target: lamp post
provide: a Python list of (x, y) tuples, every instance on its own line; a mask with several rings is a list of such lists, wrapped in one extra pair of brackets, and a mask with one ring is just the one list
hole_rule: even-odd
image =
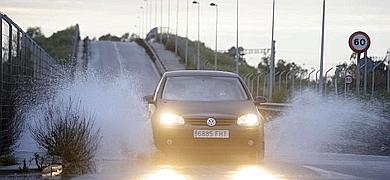
[(217, 68), (218, 54), (218, 5), (214, 3), (211, 3), (210, 6), (214, 6), (216, 10), (216, 26), (215, 31), (216, 29), (215, 36), (215, 53), (214, 66), (214, 70), (215, 70), (219, 69)]
[[(155, 0), (155, 27), (157, 28), (158, 27), (157, 23), (158, 25), (157, 20), (157, 14), (158, 10), (157, 12), (158, 8), (157, 0)], [(157, 38), (158, 32), (158, 30), (156, 30), (155, 33), (155, 38)]]
[(179, 18), (179, 0), (177, 0), (176, 6), (177, 4), (176, 11), (176, 26), (175, 41), (175, 54), (178, 55), (178, 26), (179, 22), (178, 24)]
[(167, 29), (168, 27), (167, 32), (167, 39), (169, 39), (170, 35), (169, 37), (170, 29), (170, 0), (168, 0), (168, 13), (167, 11), (168, 17), (168, 19), (167, 22), (168, 20), (168, 24)]
[(320, 65), (320, 78), (319, 87), (319, 91), (321, 95), (323, 94), (324, 82), (323, 72), (324, 54), (324, 43), (325, 25), (325, 12), (326, 2), (327, 1), (323, 0), (323, 5), (322, 22), (322, 27), (321, 44), (321, 48)]
[(160, 15), (160, 42), (162, 45), (162, 41), (163, 37), (162, 38), (163, 34), (162, 30), (163, 28), (163, 0), (161, 0), (160, 3), (161, 3), (160, 6), (160, 12), (161, 10)]
[(236, 27), (236, 73), (239, 74), (239, 60), (240, 56), (239, 47), (239, 4), (238, 0), (236, 0), (237, 12), (236, 19), (237, 17), (236, 22), (237, 22)]
[(138, 28), (137, 29), (139, 38), (140, 36), (141, 38), (142, 28), (142, 24), (140, 19), (142, 18), (139, 16), (137, 16), (138, 24)]
[(196, 4), (198, 8), (198, 35), (197, 50), (197, 69), (200, 70), (200, 3), (197, 1), (193, 1), (193, 4)]
[(186, 7), (187, 5), (186, 10), (187, 8), (186, 17), (186, 40), (185, 44), (186, 42), (185, 47), (185, 65), (188, 65), (188, 38), (189, 22), (189, 0), (186, 0)]
[(149, 32), (152, 28), (152, 12), (153, 10), (152, 5), (152, 1), (151, 0), (147, 2), (149, 2), (149, 9), (150, 7), (149, 12)]
[(141, 26), (142, 31), (141, 36), (144, 37), (144, 32), (146, 28), (145, 27), (145, 10), (143, 6), (140, 7), (140, 8), (142, 12), (142, 28)]
[(145, 38), (147, 36), (148, 22), (148, 0), (144, 0), (145, 4), (143, 8), (145, 12), (144, 16), (145, 20), (144, 25), (145, 30), (143, 31), (145, 31), (144, 34)]
[(275, 48), (274, 31), (274, 26), (275, 8), (275, 0), (273, 0), (272, 20), (272, 24), (271, 41), (271, 52), (270, 63), (269, 84), (269, 98), (272, 102), (273, 85), (274, 83), (275, 73)]

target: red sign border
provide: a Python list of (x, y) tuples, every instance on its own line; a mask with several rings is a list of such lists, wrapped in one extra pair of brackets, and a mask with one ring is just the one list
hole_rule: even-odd
[[(355, 32), (350, 36), (349, 41), (349, 45), (352, 50), (357, 53), (361, 53), (366, 52), (369, 48), (371, 44), (371, 40), (367, 33), (360, 31), (356, 31), (358, 32)], [(353, 43), (352, 41), (353, 37), (357, 36), (355, 35), (360, 35), (358, 34), (365, 36), (367, 38), (368, 42), (368, 44), (366, 48), (362, 50), (358, 50), (354, 48), (352, 43)]]

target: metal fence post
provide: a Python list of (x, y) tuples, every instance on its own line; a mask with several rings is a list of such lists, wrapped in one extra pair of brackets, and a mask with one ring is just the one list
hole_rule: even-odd
[(279, 92), (281, 90), (282, 76), (285, 72), (286, 74), (286, 71), (281, 72), (279, 75), (279, 79), (278, 86)]
[(329, 69), (328, 69), (325, 74), (324, 81), (324, 93), (326, 96), (327, 91), (326, 93), (327, 83), (328, 74), (333, 68), (333, 67)]
[(259, 88), (260, 80), (261, 72), (257, 77), (256, 91), (256, 96), (259, 96)]
[(269, 73), (266, 73), (263, 79), (263, 96), (266, 96), (266, 91), (267, 93), (266, 89), (267, 81), (268, 77), (267, 79)]
[[(0, 124), (3, 124), (3, 107), (2, 109), (3, 103), (3, 69), (3, 55), (2, 48), (3, 50), (2, 44), (3, 46), (2, 39), (2, 28), (3, 16), (1, 12), (0, 14)], [(0, 142), (4, 142), (2, 135), (0, 135)], [(0, 130), (2, 131), (3, 129), (0, 125)]]
[(334, 80), (335, 92), (336, 98), (338, 95), (338, 77), (339, 73), (338, 75), (338, 70), (337, 68), (335, 73)]
[(383, 60), (373, 67), (372, 72), (372, 84), (371, 95), (373, 98), (375, 91), (375, 82), (376, 72), (375, 72), (377, 67), (378, 67), (387, 59), (385, 59)]
[(292, 92), (294, 92), (295, 88), (295, 72), (293, 72), (292, 75), (291, 80), (292, 78)]
[(387, 92), (389, 96), (390, 94), (390, 50), (387, 51), (387, 57), (386, 55), (388, 64), (387, 67)]
[(288, 72), (287, 71), (286, 78), (286, 90), (288, 90), (288, 78), (291, 72), (292, 71)]
[[(2, 32), (3, 34), (2, 29), (3, 16), (0, 12), (0, 47), (1, 45), (0, 50), (0, 95), (2, 98), (2, 96), (1, 92), (2, 94), (3, 84), (3, 61), (2, 57), (3, 59), (2, 44), (3, 46), (2, 41)], [(2, 112), (1, 108), (2, 103), (0, 100), (0, 116)], [(0, 99), (1, 101), (1, 98)]]
[(256, 74), (254, 74), (253, 79), (251, 81), (251, 91), (253, 95), (254, 93), (254, 81), (256, 78)]

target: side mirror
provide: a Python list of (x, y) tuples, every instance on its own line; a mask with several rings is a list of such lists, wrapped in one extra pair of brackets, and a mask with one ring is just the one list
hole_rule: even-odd
[(147, 102), (149, 104), (155, 104), (154, 97), (151, 95), (147, 96), (146, 96), (143, 98), (145, 102)]
[(267, 103), (267, 101), (268, 101), (266, 97), (262, 96), (257, 96), (254, 101), (255, 105), (259, 105), (263, 103)]

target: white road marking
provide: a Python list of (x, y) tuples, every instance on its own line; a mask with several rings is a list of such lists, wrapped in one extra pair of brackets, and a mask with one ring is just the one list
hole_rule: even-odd
[(350, 175), (326, 170), (311, 166), (306, 165), (302, 167), (304, 167), (306, 168), (317, 172), (320, 173), (321, 177), (329, 179), (363, 179), (365, 178), (361, 178), (354, 176)]
[(116, 42), (112, 42), (114, 46), (116, 57), (117, 55), (117, 59), (119, 63), (120, 73), (123, 74), (122, 62), (120, 61), (124, 58), (120, 55), (119, 50), (117, 46), (117, 43)]

